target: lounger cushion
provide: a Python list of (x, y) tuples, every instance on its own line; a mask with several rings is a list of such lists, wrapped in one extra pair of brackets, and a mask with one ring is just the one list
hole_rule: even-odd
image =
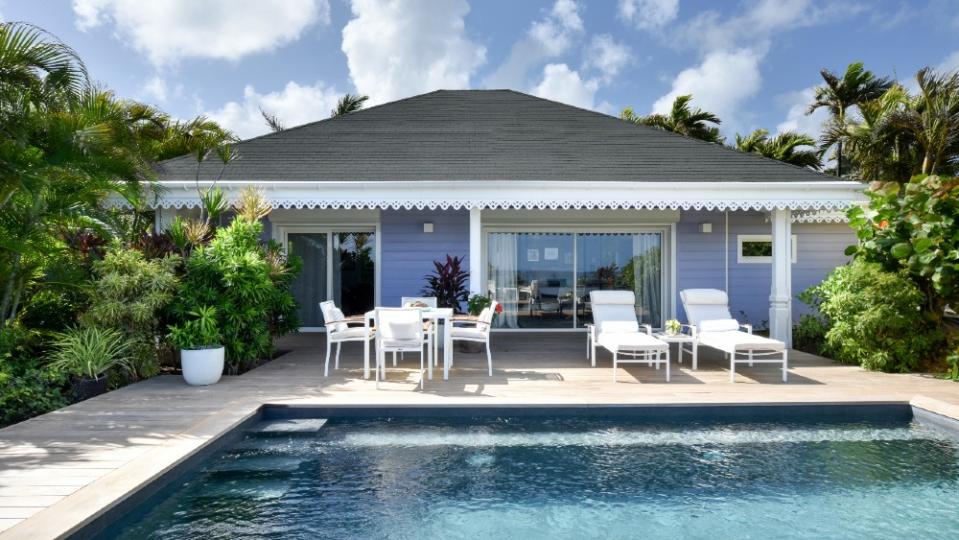
[(712, 320), (705, 320), (701, 321), (698, 327), (699, 331), (704, 332), (715, 332), (738, 331), (740, 326), (737, 320), (733, 319), (714, 319)]
[(645, 333), (637, 332), (622, 332), (616, 333), (604, 332), (599, 337), (597, 341), (598, 344), (611, 351), (650, 350), (668, 350), (668, 344), (656, 338)]
[(732, 319), (728, 304), (728, 297), (724, 291), (713, 289), (687, 289), (680, 292), (681, 299), (685, 310), (688, 322), (699, 327), (703, 321), (711, 320)]
[(631, 291), (601, 291), (597, 290), (590, 292), (590, 300), (592, 304), (617, 304), (631, 306), (635, 304), (635, 294)]
[(742, 352), (750, 350), (777, 351), (781, 351), (785, 349), (785, 344), (781, 341), (776, 340), (761, 336), (740, 331), (727, 331), (723, 332), (700, 332), (698, 336), (700, 344), (715, 348), (729, 353)]

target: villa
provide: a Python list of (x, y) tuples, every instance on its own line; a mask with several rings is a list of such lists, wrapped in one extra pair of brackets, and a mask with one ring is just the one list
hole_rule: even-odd
[(380, 305), (399, 305), (400, 296), (418, 294), (435, 260), (458, 255), (468, 261), (471, 294), (487, 294), (505, 306), (496, 323), (497, 331), (574, 331), (591, 321), (590, 290), (632, 288), (641, 322), (660, 328), (668, 318), (684, 319), (677, 292), (691, 287), (727, 290), (734, 315), (760, 328), (768, 324), (771, 337), (790, 343), (792, 322), (804, 309), (794, 296), (845, 262), (844, 248), (856, 241), (841, 211), (862, 199), (863, 185), (653, 128), (631, 124), (606, 115), (507, 90), (440, 90), (239, 142), (238, 159), (226, 166), (212, 159), (198, 167), (195, 158), (186, 156), (163, 162), (159, 181), (167, 189), (156, 202), (158, 225), (166, 224), (174, 215), (197, 211), (196, 186), (219, 185), (232, 200), (248, 184), (262, 188), (275, 209), (268, 218), (267, 233), (305, 261), (295, 290), (305, 331), (323, 328), (319, 302), (332, 298), (350, 316)]

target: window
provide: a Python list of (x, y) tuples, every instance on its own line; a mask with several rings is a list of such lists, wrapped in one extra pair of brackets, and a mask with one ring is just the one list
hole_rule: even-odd
[[(737, 235), (738, 245), (737, 262), (742, 264), (761, 263), (772, 263), (772, 239), (771, 235)], [(797, 239), (796, 235), (792, 235), (791, 242), (791, 262), (796, 264), (797, 258)]]

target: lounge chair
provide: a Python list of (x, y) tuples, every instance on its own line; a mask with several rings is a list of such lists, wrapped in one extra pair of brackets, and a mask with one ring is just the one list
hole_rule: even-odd
[(723, 351), (730, 358), (730, 381), (735, 382), (735, 370), (737, 364), (771, 363), (782, 365), (782, 380), (787, 382), (788, 352), (784, 342), (753, 334), (751, 324), (741, 324), (731, 316), (728, 303), (728, 296), (724, 291), (713, 289), (687, 289), (680, 292), (681, 299), (693, 334), (699, 344)]
[(453, 318), (451, 331), (451, 340), (454, 344), (458, 341), (481, 343), (485, 344), (488, 363), (488, 375), (492, 377), (492, 362), (490, 348), (490, 334), (493, 319), (495, 315), (498, 302), (493, 301), (490, 305), (483, 309), (479, 315), (475, 317), (471, 316), (458, 316)]
[(659, 369), (661, 363), (665, 363), (666, 382), (670, 380), (669, 348), (668, 344), (652, 336), (652, 328), (647, 324), (640, 325), (637, 320), (635, 309), (635, 294), (631, 291), (590, 291), (590, 297), (594, 324), (587, 325), (588, 335), (587, 347), (590, 353), (591, 365), (595, 367), (597, 346), (601, 346), (613, 354), (613, 382), (617, 381), (618, 363), (646, 363)]

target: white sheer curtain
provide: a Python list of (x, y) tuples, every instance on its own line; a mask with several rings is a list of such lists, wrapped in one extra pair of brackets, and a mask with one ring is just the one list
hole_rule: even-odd
[(662, 297), (661, 235), (657, 233), (642, 233), (633, 235), (633, 257), (634, 291), (636, 297), (638, 312), (641, 322), (650, 324), (655, 327), (661, 327), (663, 323), (661, 319)]
[(488, 240), (488, 252), (490, 289), (489, 293), (503, 306), (503, 311), (495, 319), (494, 326), (500, 328), (517, 328), (518, 291), (517, 286), (517, 242), (515, 233), (490, 233)]

